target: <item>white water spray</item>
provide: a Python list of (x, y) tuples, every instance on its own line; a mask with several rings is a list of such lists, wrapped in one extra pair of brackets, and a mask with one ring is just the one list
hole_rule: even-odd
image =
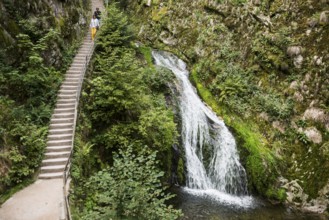
[[(182, 139), (185, 150), (186, 157), (187, 177), (187, 183), (188, 191), (197, 194), (201, 192), (205, 194), (214, 194), (224, 194), (231, 198), (232, 202), (244, 206), (252, 201), (248, 195), (246, 173), (239, 161), (239, 156), (237, 152), (235, 140), (225, 125), (200, 99), (196, 93), (188, 78), (189, 73), (184, 62), (171, 54), (166, 52), (153, 51), (152, 54), (155, 60), (156, 65), (162, 66), (171, 70), (175, 75), (179, 82), (180, 104), (180, 109), (182, 120)], [(247, 202), (243, 201), (236, 202), (238, 196), (247, 198)]]

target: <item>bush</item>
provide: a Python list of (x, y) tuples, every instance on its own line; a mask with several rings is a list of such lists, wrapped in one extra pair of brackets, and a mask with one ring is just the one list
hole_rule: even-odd
[(120, 150), (120, 153), (114, 156), (114, 163), (112, 167), (101, 171), (91, 177), (85, 185), (83, 191), (87, 193), (85, 207), (82, 215), (82, 219), (120, 219), (124, 218), (145, 219), (176, 219), (181, 216), (181, 212), (174, 209), (170, 206), (165, 205), (165, 202), (173, 197), (165, 193), (161, 186), (160, 178), (165, 174), (157, 169), (156, 152), (150, 153), (149, 149), (145, 146), (138, 154), (133, 154), (133, 147), (129, 146), (125, 151)]

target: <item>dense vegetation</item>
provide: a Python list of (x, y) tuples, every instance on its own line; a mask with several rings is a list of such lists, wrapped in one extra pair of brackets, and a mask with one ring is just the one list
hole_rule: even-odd
[(221, 116), (234, 132), (239, 144), (240, 154), (248, 173), (250, 188), (268, 198), (281, 200), (309, 210), (321, 210), (329, 204), (328, 197), (329, 174), (323, 171), (329, 168), (328, 151), (329, 130), (328, 93), (329, 89), (328, 70), (328, 38), (329, 34), (328, 1), (291, 1), (273, 0), (266, 1), (252, 0), (218, 0), (174, 1), (168, 0), (140, 1), (126, 0), (127, 8), (139, 28), (139, 40), (146, 44), (174, 52), (187, 62), (192, 74), (192, 78), (202, 98)]
[(67, 66), (72, 58), (73, 52), (77, 45), (78, 35), (81, 30), (85, 28), (85, 24), (79, 22), (79, 17), (84, 20), (89, 6), (88, 1), (71, 1), (62, 7), (56, 8), (61, 2), (55, 0), (56, 4), (51, 7), (49, 1), (43, 1), (32, 4), (28, 1), (6, 1), (0, 1), (0, 110), (0, 194), (19, 183), (30, 180), (39, 166), (42, 159), (45, 146), (49, 120), (52, 112), (57, 92)]
[(163, 184), (167, 182), (172, 168), (171, 157), (172, 147), (177, 141), (178, 135), (172, 109), (167, 106), (165, 96), (170, 96), (168, 85), (172, 80), (172, 73), (163, 69), (158, 69), (152, 66), (149, 49), (136, 47), (133, 42), (134, 36), (134, 30), (128, 19), (113, 3), (108, 9), (108, 17), (102, 20), (102, 26), (97, 37), (97, 45), (90, 69), (89, 74), (83, 89), (83, 95), (81, 99), (72, 170), (73, 183), (71, 199), (76, 211), (74, 213), (75, 218), (92, 219), (174, 219), (180, 216), (180, 212), (166, 205), (166, 201), (172, 197), (164, 192)]

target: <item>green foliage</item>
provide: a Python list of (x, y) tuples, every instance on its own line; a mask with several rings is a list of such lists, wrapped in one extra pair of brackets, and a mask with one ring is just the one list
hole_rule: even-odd
[(284, 202), (285, 202), (287, 196), (286, 191), (286, 190), (282, 188), (278, 189), (275, 189), (271, 188), (267, 190), (266, 195), (268, 198), (273, 199), (274, 199), (283, 203)]
[(248, 89), (250, 92), (250, 85), (248, 77), (242, 69), (232, 64), (228, 64), (225, 69), (220, 72), (218, 70), (216, 77), (212, 82), (210, 86), (210, 89), (213, 94), (218, 97), (218, 101), (221, 102), (226, 101), (230, 99), (239, 96), (239, 97), (243, 97), (248, 94)]
[(99, 56), (97, 56), (96, 65), (96, 76), (91, 82), (90, 96), (93, 100), (88, 107), (91, 112), (91, 116), (94, 121), (102, 121), (105, 123), (109, 123), (109, 119), (114, 116), (118, 118), (122, 118), (122, 115), (128, 115), (134, 117), (139, 110), (141, 109), (142, 105), (147, 105), (141, 96), (141, 94), (145, 93), (145, 87), (142, 82), (141, 76), (141, 71), (135, 60), (135, 52), (131, 49), (125, 48), (119, 49), (117, 48), (108, 53), (103, 53)]
[[(172, 146), (176, 141), (178, 135), (172, 112), (166, 105), (166, 101), (163, 92), (168, 93), (167, 82), (173, 76), (167, 71), (147, 65), (145, 60), (141, 58), (139, 49), (133, 46), (131, 40), (133, 36), (130, 31), (128, 18), (116, 8), (115, 4), (111, 4), (108, 9), (108, 18), (104, 22), (99, 33), (95, 55), (92, 61), (92, 74), (88, 74), (87, 84), (83, 89), (83, 96), (80, 103), (81, 111), (79, 115), (76, 142), (77, 148), (74, 153), (72, 169), (73, 187), (72, 201), (79, 211), (83, 210), (83, 214), (76, 214), (85, 219), (137, 219), (175, 219), (180, 216), (180, 212), (164, 204), (171, 196), (165, 194), (160, 179), (164, 180), (170, 175), (160, 170), (171, 171), (171, 160), (167, 160), (171, 152)], [(160, 152), (157, 157), (163, 159), (159, 162), (156, 157), (156, 151)]]
[[(60, 27), (56, 27), (56, 19), (62, 15), (53, 16), (46, 2), (42, 1), (37, 2), (21, 1), (19, 5), (16, 1), (6, 1), (1, 3), (0, 26), (0, 34), (5, 33), (8, 40), (0, 50), (0, 153), (0, 165), (1, 169), (0, 184), (0, 193), (32, 178), (42, 160), (46, 139), (47, 128), (59, 86), (62, 79), (62, 75), (58, 69), (61, 68), (65, 69), (69, 63), (67, 58), (61, 56), (67, 54), (66, 50), (70, 46), (64, 45), (72, 43), (67, 38), (68, 34), (73, 34), (72, 30), (64, 35), (64, 30)], [(73, 12), (67, 8), (67, 5), (80, 4), (76, 1), (71, 1), (64, 5), (62, 9), (65, 15), (70, 16)], [(74, 27), (75, 32), (77, 27), (71, 23), (71, 19), (67, 19), (65, 25)], [(65, 65), (61, 64), (65, 61)]]
[[(287, 46), (293, 42), (290, 38), (291, 31), (288, 27), (284, 27), (273, 33), (266, 33), (265, 35), (263, 31), (257, 32), (252, 43), (252, 50), (254, 57), (255, 62), (262, 66), (262, 68), (269, 72), (276, 70), (282, 70), (282, 66), (290, 66), (286, 63), (287, 59), (285, 52)], [(287, 67), (283, 68), (287, 69)], [(288, 71), (284, 70), (282, 71)]]
[(119, 154), (114, 156), (114, 162), (112, 167), (103, 170), (92, 176), (83, 187), (86, 194), (86, 204), (82, 214), (82, 219), (121, 219), (125, 218), (146, 219), (176, 219), (181, 215), (180, 211), (175, 210), (170, 206), (165, 205), (165, 202), (173, 196), (164, 193), (160, 180), (164, 173), (158, 170), (155, 151), (152, 154), (146, 146), (137, 154), (134, 153), (132, 146), (130, 146), (124, 151), (120, 149)]
[(115, 2), (107, 8), (107, 17), (104, 19), (102, 19), (102, 27), (98, 34), (99, 38), (97, 44), (101, 46), (102, 50), (107, 51), (112, 49), (112, 47), (121, 46), (127, 45), (133, 38), (133, 32), (132, 27), (129, 22), (127, 16), (115, 6)]
[(153, 66), (152, 57), (152, 49), (150, 47), (140, 46), (139, 45), (138, 50), (143, 54), (144, 58), (149, 66)]
[(259, 111), (263, 111), (268, 113), (271, 116), (276, 119), (285, 119), (289, 118), (292, 114), (293, 112), (293, 108), (294, 104), (292, 99), (289, 99), (285, 100), (280, 97), (274, 93), (267, 94), (261, 93), (259, 93), (255, 95), (253, 100), (254, 104), (258, 107)]
[(225, 4), (230, 3), (233, 5), (240, 5), (247, 2), (246, 0), (232, 0), (226, 1), (228, 0), (224, 1), (226, 0), (215, 0), (219, 3), (227, 3)]
[(43, 157), (43, 151), (45, 147), (46, 131), (47, 131), (46, 127), (39, 128), (33, 124), (28, 126), (17, 123), (13, 125), (14, 127), (8, 135), (19, 138), (22, 146), (14, 146), (8, 151), (1, 155), (2, 159), (4, 159), (9, 164), (10, 168), (9, 172), (0, 180), (0, 184), (2, 184), (6, 186), (10, 186), (22, 182), (27, 177), (31, 177), (39, 166), (41, 161)]
[(301, 142), (306, 145), (310, 143), (310, 141), (308, 137), (307, 137), (305, 133), (301, 132), (297, 132), (297, 139)]
[(168, 88), (168, 85), (173, 82), (174, 77), (172, 72), (165, 68), (159, 67), (154, 68), (146, 69), (146, 73), (144, 78), (145, 82), (152, 90), (160, 92), (166, 92)]
[[(19, 34), (17, 37), (17, 46), (19, 49), (21, 55), (20, 60), (20, 65), (18, 69), (7, 71), (9, 72), (4, 72), (0, 80), (0, 92), (3, 94), (8, 94), (13, 99), (19, 102), (25, 102), (34, 107), (35, 106), (42, 105), (50, 100), (53, 100), (56, 94), (54, 90), (57, 88), (60, 82), (60, 74), (53, 68), (45, 67), (44, 60), (41, 56), (42, 52), (46, 50), (48, 45), (58, 37), (58, 33), (52, 30), (50, 30), (44, 37), (39, 40), (37, 44), (33, 44), (28, 35), (24, 34)], [(16, 91), (14, 93), (10, 91)]]
[(159, 108), (155, 108), (157, 109), (151, 110), (143, 111), (140, 117), (139, 121), (138, 130), (142, 137), (144, 138), (147, 145), (152, 147), (159, 151), (165, 151), (171, 148), (171, 146), (175, 143), (177, 135), (176, 126), (173, 120), (173, 116), (172, 112), (165, 109)]

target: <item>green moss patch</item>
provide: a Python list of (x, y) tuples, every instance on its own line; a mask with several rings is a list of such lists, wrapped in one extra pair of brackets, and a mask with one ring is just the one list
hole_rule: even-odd
[(204, 87), (199, 81), (196, 71), (192, 71), (191, 77), (196, 86), (200, 96), (212, 109), (213, 111), (222, 116), (227, 125), (232, 128), (241, 150), (240, 154), (245, 164), (251, 188), (254, 189), (261, 194), (268, 197), (281, 198), (280, 196), (273, 196), (275, 193), (267, 193), (270, 188), (273, 187), (274, 183), (278, 176), (278, 172), (276, 170), (277, 161), (270, 149), (266, 140), (261, 134), (257, 126), (252, 123), (252, 122), (244, 120), (238, 116), (232, 113), (224, 107), (220, 107), (207, 88)]

